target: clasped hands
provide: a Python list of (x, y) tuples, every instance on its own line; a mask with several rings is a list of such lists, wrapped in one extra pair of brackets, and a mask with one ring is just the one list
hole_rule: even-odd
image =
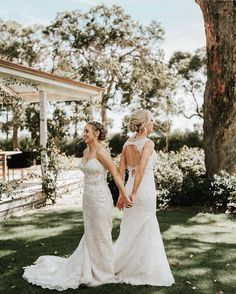
[(123, 197), (120, 193), (117, 203), (117, 205), (116, 205), (119, 210), (123, 210), (125, 208), (131, 208), (133, 206), (136, 196), (136, 194), (135, 193), (131, 193), (129, 197)]

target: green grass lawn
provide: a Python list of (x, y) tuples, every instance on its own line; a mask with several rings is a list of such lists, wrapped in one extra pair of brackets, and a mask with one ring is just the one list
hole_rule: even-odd
[[(157, 212), (166, 250), (176, 282), (171, 288), (162, 287), (136, 286), (117, 284), (106, 285), (93, 288), (82, 288), (61, 292), (65, 293), (100, 293), (124, 294), (143, 293), (147, 294), (156, 293), (160, 294), (167, 293), (174, 294), (193, 293), (218, 293), (222, 292), (231, 294), (236, 293), (236, 273), (235, 268), (236, 260), (236, 251), (235, 247), (236, 239), (236, 230), (232, 215), (201, 213), (193, 209), (177, 209), (173, 210)], [(35, 211), (20, 217), (15, 217), (1, 223), (0, 228), (0, 294), (59, 293), (55, 291), (48, 290), (29, 284), (21, 278), (23, 272), (22, 267), (33, 263), (38, 256), (48, 254), (52, 255), (67, 256), (71, 254), (77, 246), (83, 233), (82, 211), (74, 209), (51, 211)], [(116, 211), (114, 215), (114, 225), (113, 236), (115, 241), (119, 233), (120, 213)]]

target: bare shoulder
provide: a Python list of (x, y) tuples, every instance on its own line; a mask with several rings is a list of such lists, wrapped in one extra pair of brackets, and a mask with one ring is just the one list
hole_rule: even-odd
[(150, 139), (148, 139), (145, 144), (144, 147), (145, 148), (152, 151), (153, 150), (155, 145), (153, 141)]
[(99, 148), (96, 153), (97, 157), (100, 158), (105, 158), (110, 157), (110, 154), (107, 149), (102, 146), (100, 147)]

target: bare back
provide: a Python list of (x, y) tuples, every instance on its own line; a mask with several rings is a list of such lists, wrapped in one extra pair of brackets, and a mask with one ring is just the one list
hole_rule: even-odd
[(126, 165), (127, 167), (134, 168), (138, 166), (139, 164), (140, 163), (142, 150), (146, 142), (150, 140), (146, 137), (138, 140), (129, 139), (128, 142), (127, 140), (123, 148), (123, 152), (122, 152), (125, 159)]
[(124, 149), (124, 151), (123, 151), (127, 166), (135, 168), (133, 167), (135, 167), (139, 164), (141, 156), (141, 155), (136, 146), (137, 145), (127, 145)]

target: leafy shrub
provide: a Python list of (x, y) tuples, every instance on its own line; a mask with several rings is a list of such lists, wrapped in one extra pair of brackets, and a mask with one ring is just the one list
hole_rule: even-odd
[(10, 139), (6, 140), (5, 138), (4, 140), (0, 140), (0, 149), (3, 150), (12, 150), (12, 140)]
[(209, 188), (210, 186), (210, 182), (206, 175), (203, 150), (198, 148), (189, 148), (185, 146), (178, 152), (173, 152), (165, 153), (161, 151), (158, 152), (158, 161), (154, 170), (157, 193), (157, 204), (159, 208), (164, 209), (170, 205), (177, 206), (204, 205), (210, 203), (211, 197)]
[(212, 201), (214, 208), (221, 211), (225, 211), (228, 207), (230, 211), (231, 210), (235, 209), (236, 199), (236, 175), (231, 175), (227, 173), (228, 172), (222, 170), (219, 174), (213, 176), (211, 183)]
[(60, 148), (61, 152), (65, 153), (67, 156), (71, 156), (73, 155), (76, 157), (82, 157), (83, 155), (83, 153), (84, 149), (88, 146), (83, 142), (82, 138), (74, 138), (74, 139), (66, 141), (64, 141), (60, 144)]
[[(20, 187), (21, 183), (21, 181), (19, 180), (14, 180), (12, 181), (8, 181), (10, 182), (4, 181), (0, 182), (0, 202), (1, 200), (3, 195), (7, 195), (5, 196), (9, 197), (13, 196), (14, 191), (18, 189)], [(22, 187), (24, 187), (23, 185)]]
[(127, 139), (128, 138), (124, 136), (118, 133), (119, 134), (115, 134), (109, 141), (109, 147), (111, 151), (111, 155), (114, 156), (115, 156), (121, 153), (122, 151), (123, 146), (125, 142)]
[[(187, 146), (191, 148), (197, 147), (198, 148), (202, 148), (203, 146), (203, 140), (202, 135), (195, 131), (194, 132), (190, 131), (182, 132), (175, 131), (177, 132), (172, 133), (169, 139), (169, 151), (177, 151), (179, 150), (185, 146)], [(165, 146), (165, 138), (164, 136), (159, 138), (157, 143), (156, 144), (156, 149), (161, 150), (163, 150)]]

